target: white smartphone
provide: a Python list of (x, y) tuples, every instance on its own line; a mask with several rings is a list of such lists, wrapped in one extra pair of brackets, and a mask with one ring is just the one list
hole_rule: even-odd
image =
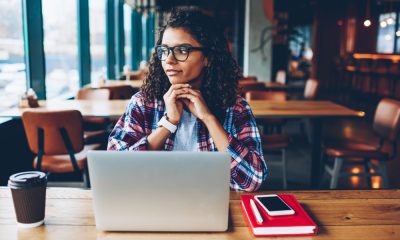
[(270, 216), (274, 216), (291, 215), (295, 213), (296, 212), (277, 195), (275, 194), (271, 194), (269, 195), (256, 195), (255, 198), (257, 202), (261, 205)]

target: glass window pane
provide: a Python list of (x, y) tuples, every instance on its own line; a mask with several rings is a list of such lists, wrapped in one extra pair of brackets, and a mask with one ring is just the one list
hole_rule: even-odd
[(78, 58), (77, 35), (77, 0), (71, 0), (67, 1), (63, 0), (42, 0), (43, 13), (44, 43), (46, 67), (46, 93), (48, 100), (57, 97), (73, 96), (79, 87)]
[(125, 44), (124, 50), (125, 56), (125, 65), (129, 66), (130, 67), (132, 66), (131, 61), (131, 37), (130, 39), (131, 31), (131, 15), (132, 9), (128, 4), (124, 4), (124, 24)]
[(2, 20), (0, 22), (0, 111), (15, 106), (18, 102), (20, 96), (26, 89), (26, 79), (24, 57), (23, 37), (22, 26), (22, 7), (21, 0), (10, 0), (8, 1), (0, 1), (0, 16), (2, 16)]
[(290, 52), (289, 67), (288, 77), (292, 80), (305, 80), (309, 78), (311, 69), (311, 61), (313, 53), (311, 48), (312, 44), (312, 25), (303, 25), (294, 27), (293, 31), (298, 34), (289, 37), (289, 48)]
[(396, 53), (399, 54), (400, 52), (400, 18), (396, 20), (398, 20), (398, 29), (397, 29), (395, 34), (397, 43), (396, 48)]
[(96, 82), (100, 79), (106, 79), (106, 46), (105, 42), (106, 38), (105, 34), (106, 30), (106, 10), (105, 12), (106, 0), (89, 0), (90, 40), (91, 62), (91, 81)]
[(379, 18), (378, 40), (377, 41), (377, 52), (380, 53), (393, 53), (394, 49), (395, 31), (396, 15), (394, 12), (390, 13), (381, 14)]

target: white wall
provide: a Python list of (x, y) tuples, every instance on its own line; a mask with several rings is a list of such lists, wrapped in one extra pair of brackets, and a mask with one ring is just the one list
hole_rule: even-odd
[(271, 31), (267, 31), (269, 32), (263, 38), (271, 38), (268, 42), (264, 47), (265, 56), (264, 58), (261, 50), (254, 52), (250, 50), (257, 48), (260, 44), (260, 40), (261, 34), (263, 29), (267, 27), (271, 27), (271, 24), (264, 14), (263, 8), (263, 4), (261, 0), (246, 0), (245, 24), (244, 51), (244, 64), (243, 71), (245, 76), (248, 75), (257, 76), (260, 81), (270, 81), (271, 77), (272, 46)]

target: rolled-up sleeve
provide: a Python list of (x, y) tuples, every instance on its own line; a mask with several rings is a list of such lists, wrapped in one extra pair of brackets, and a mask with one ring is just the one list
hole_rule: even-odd
[(145, 120), (143, 104), (141, 99), (135, 95), (129, 103), (125, 112), (117, 122), (108, 139), (108, 143), (107, 150), (124, 151), (138, 151), (147, 150), (148, 146), (147, 135), (144, 122)]
[(249, 105), (243, 99), (240, 104), (234, 107), (232, 114), (232, 130), (228, 134), (229, 146), (228, 144), (227, 152), (231, 154), (231, 188), (239, 190), (249, 191), (249, 192), (258, 190), (267, 175), (267, 167), (263, 157), (261, 140), (254, 116)]

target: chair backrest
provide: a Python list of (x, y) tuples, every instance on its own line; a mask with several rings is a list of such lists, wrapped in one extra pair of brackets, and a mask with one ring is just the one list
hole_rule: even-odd
[(244, 77), (240, 79), (239, 80), (239, 84), (252, 83), (258, 82), (257, 81), (257, 77), (253, 76), (248, 76), (250, 77)]
[(286, 84), (286, 72), (283, 70), (278, 70), (276, 76), (275, 80), (277, 83)]
[(109, 89), (80, 89), (77, 94), (76, 97), (76, 99), (81, 100), (106, 100), (110, 99), (111, 95), (111, 93)]
[(304, 92), (304, 98), (308, 100), (311, 100), (316, 98), (319, 86), (319, 82), (315, 79), (308, 79), (306, 82)]
[(135, 90), (132, 86), (127, 85), (123, 85), (121, 86), (113, 86), (101, 87), (101, 89), (108, 89), (110, 92), (110, 99), (129, 99), (134, 95), (136, 91)]
[(373, 129), (380, 137), (393, 142), (395, 141), (399, 133), (400, 127), (400, 101), (389, 99), (382, 99), (379, 103), (375, 112), (373, 124)]
[(66, 110), (64, 111), (25, 111), (22, 115), (22, 119), (30, 150), (36, 154), (37, 154), (39, 149), (39, 129), (43, 129), (43, 135), (44, 139), (43, 146), (44, 154), (55, 155), (69, 153), (65, 145), (60, 129), (65, 129), (72, 144), (72, 148), (75, 153), (79, 152), (84, 148), (83, 131), (83, 121), (81, 113), (76, 110)]
[(239, 91), (242, 96), (244, 96), (247, 91), (256, 90), (265, 90), (265, 84), (262, 82), (249, 82), (245, 83), (239, 83)]
[(255, 91), (250, 91), (246, 92), (245, 97), (247, 101), (256, 100), (262, 100), (281, 101), (286, 101), (288, 97), (288, 95), (286, 92), (276, 91), (261, 91), (253, 90)]
[(146, 78), (147, 74), (145, 72), (141, 71), (137, 71), (135, 72), (131, 72), (126, 74), (126, 80), (142, 80)]

